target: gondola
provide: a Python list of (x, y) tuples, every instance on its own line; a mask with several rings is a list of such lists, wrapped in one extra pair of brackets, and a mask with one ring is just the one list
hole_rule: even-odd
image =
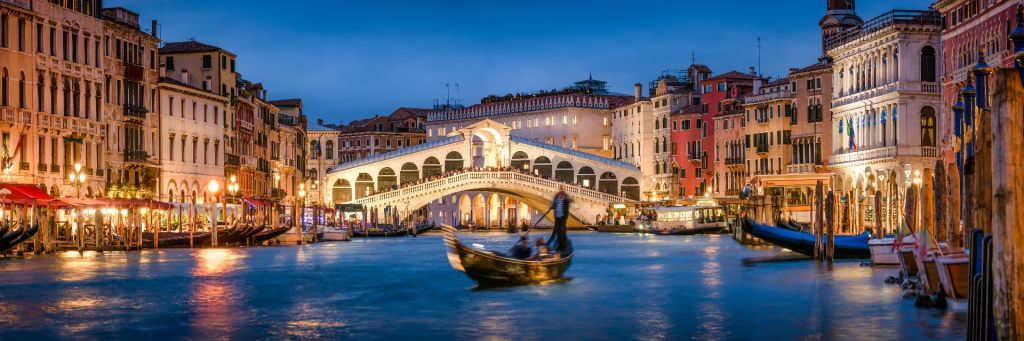
[(33, 237), (39, 228), (38, 223), (28, 228), (22, 228), (15, 231), (16, 233), (15, 237), (7, 240), (3, 243), (0, 243), (0, 252), (4, 252)]
[[(537, 261), (527, 261), (505, 257), (495, 252), (480, 250), (461, 244), (456, 235), (456, 229), (447, 225), (442, 225), (448, 260), (452, 267), (462, 272), (482, 286), (499, 286), (520, 285), (541, 283), (560, 279), (568, 269), (571, 264), (574, 253), (571, 243), (559, 253), (558, 257), (547, 260)], [(555, 238), (551, 237), (547, 244), (552, 245)]]
[(427, 232), (435, 228), (435, 226), (433, 225), (422, 224), (415, 227), (417, 236), (418, 234), (422, 234)]
[(258, 245), (275, 238), (287, 232), (291, 227), (283, 226), (278, 228), (274, 229), (265, 230), (259, 233), (252, 237), (252, 243)]
[[(815, 241), (814, 235), (807, 233), (784, 228), (757, 223), (750, 219), (744, 219), (743, 224), (744, 231), (765, 241), (790, 250), (813, 257)], [(855, 236), (835, 236), (834, 243), (835, 247), (834, 258), (842, 258), (859, 259), (870, 258), (870, 250), (868, 244), (869, 236), (866, 232)]]
[(352, 237), (400, 237), (409, 235), (409, 230), (404, 228), (395, 230), (376, 228), (369, 228), (367, 229), (353, 229)]
[[(161, 232), (158, 247), (162, 248), (189, 247), (189, 236), (188, 232)], [(203, 245), (208, 244), (211, 236), (208, 232), (195, 232), (192, 237), (193, 245)], [(148, 248), (152, 248), (154, 234), (150, 232), (143, 232), (143, 247)]]

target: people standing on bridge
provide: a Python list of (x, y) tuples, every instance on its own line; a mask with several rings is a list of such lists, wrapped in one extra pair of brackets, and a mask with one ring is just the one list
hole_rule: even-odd
[(566, 192), (564, 185), (560, 185), (558, 194), (557, 192), (552, 201), (551, 210), (554, 217), (554, 227), (552, 232), (552, 236), (556, 242), (555, 250), (562, 250), (568, 247), (566, 224), (569, 214), (570, 207), (572, 200)]

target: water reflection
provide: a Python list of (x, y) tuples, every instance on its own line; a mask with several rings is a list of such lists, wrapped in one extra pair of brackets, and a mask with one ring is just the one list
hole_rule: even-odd
[[(912, 301), (902, 299), (898, 288), (881, 283), (896, 270), (862, 267), (854, 262), (836, 262), (833, 271), (814, 261), (769, 262), (744, 267), (743, 258), (772, 257), (779, 252), (770, 248), (748, 249), (725, 237), (673, 237), (582, 233), (571, 235), (578, 253), (568, 273), (574, 280), (546, 285), (472, 291), (473, 283), (446, 263), (442, 238), (436, 236), (264, 248), (184, 250), (172, 249), (140, 253), (75, 253), (24, 259), (0, 259), (0, 339), (138, 338), (153, 335), (169, 339), (401, 339), (593, 339), (899, 339), (904, 340), (963, 339), (964, 315), (915, 308)], [(476, 234), (465, 239), (502, 249), (510, 245), (513, 237), (503, 234)]]

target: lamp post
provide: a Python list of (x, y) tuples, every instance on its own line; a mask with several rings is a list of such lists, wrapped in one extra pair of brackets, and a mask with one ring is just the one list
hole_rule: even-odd
[(299, 197), (299, 203), (297, 213), (296, 215), (297, 219), (296, 227), (298, 235), (298, 242), (300, 245), (303, 244), (303, 231), (301, 221), (303, 214), (304, 216), (305, 200), (306, 193), (305, 188), (305, 184), (300, 184), (298, 195)]
[[(216, 207), (216, 200), (217, 196), (220, 191), (220, 184), (214, 179), (208, 183), (207, 190), (213, 199), (214, 203), (214, 207)], [(212, 232), (211, 245), (215, 248), (218, 244), (218, 233), (216, 217), (217, 215), (215, 211), (211, 215)], [(226, 205), (224, 207), (226, 210)]]
[[(74, 171), (68, 173), (68, 177), (69, 183), (76, 189), (76, 198), (81, 199), (81, 187), (85, 181), (85, 175), (82, 171), (82, 167), (80, 163), (74, 163)], [(75, 216), (76, 227), (79, 245), (78, 246), (80, 252), (83, 250), (85, 233), (83, 226), (82, 227), (83, 212), (79, 212), (73, 216)], [(95, 232), (98, 238), (98, 231)], [(73, 213), (78, 210), (76, 208)]]
[[(233, 197), (235, 197), (238, 192), (241, 186), (237, 183), (237, 179), (235, 175), (231, 175), (229, 179), (229, 183), (227, 187), (229, 194)], [(239, 208), (243, 207), (241, 204)], [(234, 221), (237, 222), (237, 220)]]

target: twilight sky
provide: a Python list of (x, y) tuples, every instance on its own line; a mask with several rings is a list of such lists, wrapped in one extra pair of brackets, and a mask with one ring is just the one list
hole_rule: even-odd
[[(391, 111), (400, 106), (429, 108), (435, 99), (446, 98), (446, 83), (458, 83), (461, 90), (452, 94), (466, 105), (475, 104), (483, 95), (560, 88), (593, 73), (594, 78), (607, 81), (612, 91), (631, 93), (634, 82), (646, 84), (666, 70), (684, 70), (695, 52), (697, 62), (709, 65), (715, 74), (757, 66), (756, 37), (762, 37), (762, 73), (766, 76), (784, 76), (789, 67), (804, 67), (820, 56), (820, 35), (817, 23), (824, 12), (825, 0), (615, 1), (422, 1), (312, 1), (106, 0), (104, 7), (122, 6), (141, 14), (140, 25), (148, 32), (152, 18), (159, 21), (160, 37), (167, 42), (194, 39), (218, 46), (238, 55), (238, 70), (245, 79), (265, 83), (272, 99), (301, 97), (312, 123), (319, 117), (336, 124)], [(891, 9), (926, 9), (932, 0), (862, 0), (857, 3), (860, 16), (866, 20)]]

